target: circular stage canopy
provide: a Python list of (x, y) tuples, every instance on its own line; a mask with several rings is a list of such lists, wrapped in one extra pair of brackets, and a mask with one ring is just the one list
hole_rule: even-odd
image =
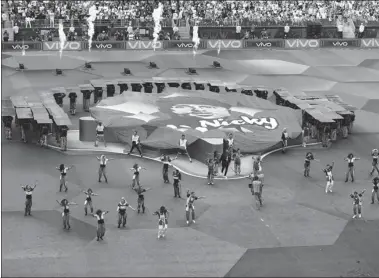
[(138, 131), (143, 145), (158, 149), (171, 149), (177, 147), (181, 134), (186, 134), (189, 145), (198, 140), (204, 140), (212, 144), (219, 144), (226, 133), (233, 133), (236, 145), (244, 152), (259, 152), (271, 147), (281, 141), (281, 133), (285, 127), (293, 139), (301, 133), (301, 112), (276, 105), (269, 101), (252, 96), (234, 93), (218, 94), (209, 92), (185, 91), (186, 92), (155, 94), (147, 94), (136, 92), (128, 92), (114, 97), (102, 100), (99, 104), (91, 109), (91, 115), (97, 120), (102, 122), (110, 130), (114, 131), (120, 140), (130, 143), (131, 136), (134, 130)]

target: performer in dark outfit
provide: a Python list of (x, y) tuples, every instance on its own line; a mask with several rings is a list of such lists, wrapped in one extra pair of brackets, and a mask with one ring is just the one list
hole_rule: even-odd
[(72, 205), (77, 205), (77, 204), (73, 202), (69, 202), (67, 199), (63, 199), (60, 201), (57, 200), (57, 203), (61, 206), (63, 210), (62, 214), (63, 224), (63, 228), (69, 230), (70, 228), (70, 211), (69, 206)]
[(171, 161), (175, 160), (166, 155), (162, 155), (161, 158), (162, 163), (163, 161), (163, 170), (162, 168), (163, 179), (165, 183), (169, 183), (170, 181), (169, 182), (168, 172)]
[(137, 209), (137, 211), (139, 214), (142, 207), (142, 213), (145, 213), (144, 194), (146, 192), (150, 190), (152, 188), (149, 188), (145, 189), (140, 186), (136, 187), (138, 188), (134, 188), (134, 189), (138, 196), (137, 203), (138, 204)]
[(213, 185), (214, 183), (214, 170), (215, 166), (214, 162), (212, 158), (208, 158), (210, 159), (207, 159), (208, 172), (207, 177), (208, 181), (208, 185)]
[(62, 191), (62, 187), (65, 187), (65, 192), (69, 191), (66, 183), (66, 179), (67, 171), (71, 169), (73, 166), (66, 167), (64, 166), (66, 165), (62, 164), (58, 167), (55, 168), (60, 171), (60, 192)]
[(311, 162), (312, 160), (320, 162), (318, 161), (320, 160), (315, 159), (313, 153), (311, 152), (307, 152), (306, 157), (305, 155), (304, 170), (304, 177), (310, 177), (309, 173), (310, 173)]
[(98, 196), (98, 194), (93, 193), (92, 189), (90, 187), (87, 191), (83, 191), (83, 192), (86, 196), (86, 199), (84, 203), (84, 207), (85, 215), (87, 215), (88, 209), (87, 211), (89, 205), (91, 212), (91, 214), (93, 213), (92, 196)]
[(193, 191), (191, 193), (189, 189), (187, 192), (186, 211), (186, 215), (187, 225), (191, 224), (190, 223), (190, 215), (192, 215), (192, 223), (195, 223), (195, 211), (194, 202), (197, 200), (206, 198), (204, 197), (206, 196), (197, 197)]
[(349, 176), (350, 174), (351, 178), (351, 181), (354, 182), (355, 174), (355, 170), (354, 163), (356, 160), (360, 160), (360, 158), (356, 158), (351, 152), (345, 159), (348, 163), (348, 170), (346, 174), (346, 177), (345, 182), (348, 182)]
[(129, 206), (133, 211), (137, 210), (135, 209), (127, 203), (127, 202), (123, 196), (117, 207), (118, 217), (118, 228), (120, 228), (121, 224), (125, 227), (127, 220), (127, 215), (126, 211)]
[(379, 185), (379, 177), (375, 177), (373, 180), (372, 198), (372, 200), (371, 204), (374, 204), (375, 197), (375, 195), (378, 201), (379, 204), (379, 191), (378, 193)]
[(371, 154), (372, 156), (373, 161), (372, 162), (372, 169), (370, 173), (371, 177), (373, 175), (376, 170), (379, 176), (379, 153), (378, 149), (373, 149)]
[(107, 213), (109, 213), (109, 211), (106, 211), (104, 212), (100, 209), (95, 212), (97, 213), (92, 215), (96, 218), (97, 218), (97, 224), (98, 222), (97, 231), (97, 240), (98, 242), (101, 238), (102, 241), (105, 234), (105, 225), (104, 218)]
[(228, 169), (231, 161), (231, 154), (228, 150), (221, 155), (221, 156), (220, 160), (222, 168), (221, 171), (224, 175), (225, 179), (227, 176)]
[(108, 158), (104, 155), (99, 156), (101, 157), (96, 157), (100, 163), (99, 170), (99, 177), (98, 181), (101, 182), (101, 179), (103, 175), (105, 179), (105, 181), (107, 184), (108, 182), (106, 171), (106, 168), (108, 161), (115, 160), (112, 158)]
[(29, 185), (21, 186), (21, 187), (24, 191), (26, 195), (25, 208), (25, 214), (23, 215), (27, 216), (27, 215), (31, 216), (32, 198), (32, 194), (37, 185), (37, 183), (35, 183), (33, 187)]
[(153, 215), (157, 215), (159, 220), (158, 221), (158, 238), (159, 240), (162, 236), (163, 238), (165, 237), (168, 226), (168, 220), (169, 214), (167, 210), (164, 206), (161, 206), (160, 209), (153, 213)]
[(136, 162), (131, 169), (130, 167), (130, 170), (133, 171), (132, 184), (132, 186), (133, 190), (136, 185), (140, 186), (140, 171), (143, 170), (147, 170), (146, 168), (140, 167)]
[(366, 190), (365, 189), (360, 193), (359, 194), (356, 190), (353, 194), (350, 194), (350, 196), (353, 200), (353, 214), (354, 212), (353, 218), (356, 218), (358, 215), (358, 218), (361, 218), (362, 216), (362, 212), (363, 194), (364, 194)]
[(181, 182), (182, 178), (181, 174), (179, 170), (175, 169), (173, 172), (173, 180), (174, 194), (174, 198), (176, 197), (181, 198)]

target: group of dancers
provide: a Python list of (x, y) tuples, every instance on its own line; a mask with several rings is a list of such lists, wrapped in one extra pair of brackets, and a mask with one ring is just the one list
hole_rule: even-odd
[[(345, 182), (348, 182), (350, 177), (352, 183), (355, 181), (355, 162), (361, 159), (353, 154), (354, 153), (349, 153), (344, 159), (347, 163), (347, 170), (345, 180)], [(359, 193), (355, 190), (350, 196), (353, 200), (353, 218), (362, 218), (362, 197), (366, 190)], [(326, 180), (325, 193), (327, 194), (333, 192), (334, 181), (333, 172), (334, 164), (334, 160), (331, 164), (327, 164), (326, 167), (322, 170), (326, 176)], [(379, 176), (379, 153), (378, 149), (373, 149), (371, 153), (372, 159), (372, 167), (368, 174), (372, 177), (376, 171)], [(307, 152), (305, 157), (304, 170), (304, 177), (310, 177), (310, 171), (311, 161), (315, 161), (320, 162), (320, 160), (316, 160), (312, 152)], [(379, 203), (379, 195), (378, 191), (379, 177), (374, 177), (372, 181), (373, 186), (371, 200), (371, 204), (374, 204), (376, 198)]]
[[(127, 223), (127, 209), (129, 208), (135, 211), (145, 213), (146, 208), (144, 194), (151, 188), (143, 188), (140, 183), (140, 170), (147, 170), (135, 163), (131, 169), (133, 171), (132, 184), (132, 189), (137, 193), (137, 208), (133, 208), (123, 196), (117, 206), (118, 219), (117, 224), (118, 228), (125, 227)], [(104, 211), (98, 208), (94, 214), (93, 197), (98, 195), (90, 188), (81, 192), (85, 193), (84, 210), (86, 217), (90, 211), (91, 215), (97, 219), (97, 241), (102, 240), (105, 234), (105, 215), (110, 211)], [(195, 211), (194, 202), (206, 196), (196, 196), (195, 192), (188, 189), (186, 196), (186, 205), (185, 209), (187, 226), (190, 222), (195, 223)], [(158, 239), (165, 237), (168, 225), (168, 221), (169, 213), (165, 206), (162, 206), (152, 214), (158, 217)], [(62, 213), (63, 229), (70, 230), (70, 206), (75, 206), (79, 204), (68, 201), (65, 197), (61, 200), (56, 200), (59, 205), (62, 209)], [(32, 199), (32, 194), (37, 185), (37, 181), (33, 186), (31, 185), (21, 186), (26, 195), (25, 210), (25, 216), (31, 215)], [(55, 168), (60, 171), (60, 182), (59, 191), (67, 192), (68, 190), (66, 179), (68, 171), (74, 167), (73, 165), (69, 166), (62, 164)], [(106, 183), (108, 181), (106, 173), (106, 168), (107, 162), (114, 159), (108, 158), (102, 154), (98, 159), (100, 163), (99, 170), (99, 183), (104, 175)], [(173, 173), (175, 197), (181, 198), (181, 173), (175, 169)], [(163, 177), (165, 182), (169, 182), (168, 177), (168, 166), (164, 165)], [(171, 159), (162, 157), (163, 160), (167, 159), (171, 161)]]
[[(127, 208), (144, 213), (146, 209), (144, 194), (151, 188), (143, 188), (140, 183), (140, 172), (147, 169), (136, 164), (129, 170), (133, 171), (132, 183), (131, 187), (137, 193), (137, 208), (133, 208), (123, 196), (117, 206), (118, 220), (117, 224), (118, 228), (125, 227), (127, 222)], [(248, 177), (250, 180), (249, 187), (256, 201), (256, 206), (258, 210), (263, 206), (263, 201), (262, 194), (264, 183), (264, 176), (262, 166), (262, 160), (259, 155), (258, 157), (253, 157), (254, 160), (252, 173)], [(99, 208), (94, 214), (93, 197), (98, 195), (90, 188), (85, 191), (84, 212), (87, 216), (89, 208), (91, 215), (97, 219), (97, 240), (103, 240), (105, 233), (105, 215), (110, 211), (103, 211)], [(185, 211), (187, 226), (191, 223), (195, 223), (195, 212), (194, 201), (205, 198), (205, 196), (197, 197), (194, 191), (187, 190)], [(167, 229), (169, 213), (165, 206), (162, 206), (152, 214), (158, 216), (158, 239), (165, 237)], [(56, 202), (62, 207), (62, 212), (63, 228), (68, 230), (71, 228), (70, 223), (70, 206), (77, 204), (66, 199)], [(366, 190), (360, 192), (354, 191), (350, 196), (353, 200), (353, 218), (362, 218), (362, 197)], [(333, 173), (334, 161), (322, 170), (326, 176), (325, 194), (333, 193), (334, 180)], [(347, 170), (345, 182), (349, 182), (349, 177), (353, 183), (355, 179), (355, 162), (361, 158), (357, 158), (351, 153), (344, 159), (347, 163)], [(37, 185), (36, 181), (34, 185), (21, 186), (26, 195), (25, 208), (25, 216), (31, 215), (32, 199), (32, 195)], [(68, 171), (74, 167), (62, 164), (55, 168), (60, 171), (60, 181), (59, 191), (68, 191), (66, 179)], [(175, 169), (172, 174), (174, 191), (174, 197), (181, 198), (181, 184), (182, 176), (179, 170)], [(108, 181), (106, 173), (107, 162), (113, 159), (102, 155), (96, 158), (100, 161), (99, 170), (99, 183), (104, 175), (106, 183)], [(173, 159), (164, 154), (161, 158), (163, 166), (162, 174), (164, 183), (169, 183), (168, 171), (170, 163)], [(304, 172), (304, 177), (310, 177), (311, 161), (321, 162), (316, 159), (312, 152), (307, 152), (305, 157)], [(369, 173), (371, 177), (376, 171), (379, 176), (379, 153), (378, 149), (373, 149), (371, 153), (372, 157), (372, 168)], [(373, 179), (372, 200), (373, 205), (375, 201), (375, 197), (379, 203), (379, 178), (378, 176)]]

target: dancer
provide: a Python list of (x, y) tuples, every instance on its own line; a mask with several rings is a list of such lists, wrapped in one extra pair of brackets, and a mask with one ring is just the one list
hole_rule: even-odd
[(227, 174), (228, 170), (231, 160), (231, 156), (230, 152), (227, 151), (222, 154), (220, 159), (221, 165), (222, 166), (221, 173), (224, 174), (224, 178), (227, 178)]
[(163, 179), (165, 183), (170, 183), (168, 176), (168, 171), (170, 164), (174, 159), (172, 159), (167, 155), (162, 155), (160, 159), (163, 164), (162, 175), (163, 173)]
[(104, 125), (100, 122), (99, 122), (96, 128), (96, 134), (95, 147), (98, 147), (98, 144), (101, 139), (104, 143), (104, 147), (106, 147), (107, 146), (104, 135), (104, 129), (105, 129)]
[(285, 153), (286, 149), (288, 145), (288, 142), (289, 136), (287, 132), (287, 129), (285, 128), (284, 127), (281, 138), (282, 142), (282, 153)]
[(178, 152), (175, 158), (176, 160), (178, 157), (178, 155), (184, 153), (188, 157), (190, 162), (192, 163), (192, 160), (189, 154), (187, 149), (188, 145), (188, 142), (184, 134), (182, 134), (182, 136), (180, 140), (179, 141), (179, 145)]
[(108, 161), (114, 160), (114, 158), (108, 158), (104, 155), (99, 156), (101, 157), (96, 157), (100, 163), (99, 170), (99, 177), (98, 182), (102, 182), (101, 181), (102, 176), (104, 176), (106, 184), (108, 181), (106, 173), (106, 166)]
[(140, 171), (143, 170), (147, 170), (146, 168), (142, 167), (140, 167), (136, 162), (131, 169), (130, 167), (131, 172), (132, 171), (133, 171), (132, 184), (132, 188), (133, 190), (136, 184), (139, 186), (140, 186)]
[(208, 158), (210, 159), (207, 159), (208, 172), (207, 177), (208, 181), (208, 185), (212, 185), (214, 184), (213, 180), (214, 182), (214, 162), (212, 158)]
[(311, 152), (307, 152), (306, 157), (305, 155), (304, 172), (304, 177), (310, 177), (309, 172), (310, 174), (311, 161), (315, 161), (320, 162), (320, 160), (315, 159), (313, 153)]
[(100, 196), (97, 194), (93, 193), (92, 189), (90, 188), (86, 191), (81, 191), (86, 195), (86, 199), (84, 203), (84, 209), (86, 217), (87, 215), (87, 209), (89, 205), (91, 212), (91, 214), (93, 213), (92, 196)]
[(372, 169), (370, 173), (371, 177), (373, 175), (376, 170), (379, 176), (379, 153), (378, 149), (373, 149), (371, 154), (372, 156), (373, 161), (372, 162)]
[(242, 156), (240, 152), (240, 149), (236, 149), (238, 150), (235, 152), (234, 159), (234, 170), (236, 175), (240, 175), (241, 173), (241, 156)]
[(136, 188), (134, 188), (134, 189), (138, 196), (137, 203), (138, 205), (137, 207), (137, 211), (139, 214), (142, 207), (142, 213), (145, 213), (144, 195), (144, 193), (150, 190), (151, 188), (144, 189), (140, 185)]
[(167, 230), (168, 224), (168, 220), (169, 214), (167, 210), (164, 206), (161, 206), (160, 209), (153, 213), (153, 215), (157, 215), (159, 220), (158, 225), (158, 239), (162, 238), (160, 237), (164, 238)]
[(74, 167), (73, 166), (72, 164), (71, 166), (67, 167), (66, 168), (64, 164), (60, 164), (60, 166), (55, 168), (60, 171), (60, 188), (59, 193), (60, 191), (61, 193), (63, 185), (65, 188), (65, 192), (69, 191), (66, 183), (66, 179), (67, 171)]
[(73, 202), (69, 202), (67, 199), (63, 199), (60, 201), (56, 200), (58, 204), (62, 207), (63, 210), (62, 214), (63, 224), (63, 228), (69, 230), (70, 228), (70, 211), (69, 206), (72, 205), (77, 205), (77, 204)]
[(360, 160), (360, 158), (355, 157), (351, 152), (344, 160), (348, 162), (348, 170), (346, 174), (346, 177), (345, 182), (348, 182), (349, 177), (349, 173), (351, 177), (351, 181), (354, 182), (354, 173), (355, 175), (354, 167), (354, 163), (356, 160)]
[(214, 170), (214, 176), (217, 176), (219, 172), (219, 170), (220, 156), (218, 152), (219, 151), (214, 151), (213, 155), (214, 165), (215, 163)]
[(353, 218), (356, 218), (358, 215), (358, 218), (361, 218), (362, 216), (362, 209), (363, 197), (362, 199), (364, 192), (365, 194), (366, 189), (365, 189), (360, 193), (359, 193), (356, 191), (355, 190), (353, 194), (350, 194), (350, 196), (353, 200), (353, 214), (354, 212)]
[(254, 176), (252, 179), (252, 183), (248, 185), (251, 190), (252, 195), (255, 197), (256, 205), (257, 210), (261, 210), (259, 209), (263, 206), (262, 193), (262, 187), (263, 187), (262, 183), (259, 179), (258, 176)]
[(143, 156), (142, 153), (140, 146), (141, 146), (140, 140), (140, 136), (139, 136), (137, 131), (134, 131), (134, 134), (132, 136), (132, 146), (128, 154), (129, 156), (133, 151), (135, 147), (138, 151), (141, 157)]
[(257, 176), (259, 172), (263, 171), (262, 170), (262, 161), (261, 156), (257, 156), (256, 159), (253, 155), (252, 159), (254, 160), (253, 163), (253, 176)]
[(327, 164), (326, 168), (324, 169), (323, 170), (323, 171), (326, 175), (326, 179), (327, 183), (326, 184), (325, 193), (331, 193), (333, 192), (332, 189), (334, 185), (334, 181), (332, 171), (334, 166), (334, 162), (333, 160), (332, 165)]
[(11, 116), (2, 116), (2, 120), (4, 125), (5, 136), (7, 140), (12, 140), (12, 125), (13, 117)]
[(93, 217), (97, 218), (98, 225), (97, 228), (97, 240), (98, 242), (101, 238), (102, 241), (105, 234), (105, 227), (104, 216), (110, 211), (107, 211), (103, 212), (102, 210), (98, 209), (96, 212), (96, 214), (93, 214)]
[(192, 223), (195, 223), (195, 212), (194, 201), (205, 198), (205, 196), (198, 197), (196, 196), (194, 191), (190, 192), (190, 190), (187, 190), (187, 194), (186, 209), (186, 221), (188, 226), (190, 223), (190, 213), (192, 216)]
[(21, 187), (24, 191), (26, 195), (25, 208), (25, 214), (23, 215), (27, 216), (27, 215), (31, 216), (32, 198), (32, 194), (37, 185), (37, 183), (36, 181), (33, 187), (29, 185), (21, 186)]
[(127, 202), (123, 196), (120, 201), (117, 208), (118, 216), (118, 227), (119, 229), (122, 222), (122, 226), (125, 227), (127, 220), (127, 215), (126, 210), (129, 206), (133, 211), (137, 210), (135, 209), (127, 203)]
[(371, 204), (374, 204), (375, 195), (378, 201), (379, 204), (379, 194), (378, 190), (379, 186), (379, 177), (375, 177), (373, 180), (372, 199), (371, 197), (372, 201)]
[(182, 176), (179, 170), (177, 169), (176, 168), (173, 172), (173, 180), (174, 194), (174, 198), (179, 197), (177, 198), (181, 198), (181, 184)]

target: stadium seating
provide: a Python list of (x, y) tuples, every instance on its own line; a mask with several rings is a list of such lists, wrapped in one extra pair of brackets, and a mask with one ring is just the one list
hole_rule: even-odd
[[(175, 23), (178, 27), (196, 23), (200, 26), (235, 26), (237, 23), (242, 26), (262, 26), (283, 25), (287, 23), (293, 26), (302, 26), (310, 22), (332, 23), (338, 15), (350, 17), (355, 21), (364, 21), (366, 26), (379, 20), (379, 1), (373, 1), (297, 1), (185, 1), (174, 0), (170, 1), (160, 1), (164, 6), (162, 26), (171, 26)], [(59, 18), (64, 19), (65, 25), (78, 27), (84, 24), (89, 4), (84, 1), (59, 1), (57, 5), (55, 1), (15, 1), (5, 1), (2, 18), (9, 20), (21, 27), (30, 26), (34, 27), (57, 26)], [(103, 25), (143, 27), (153, 25), (152, 13), (156, 5), (157, 1), (97, 1), (99, 12), (95, 25)]]

